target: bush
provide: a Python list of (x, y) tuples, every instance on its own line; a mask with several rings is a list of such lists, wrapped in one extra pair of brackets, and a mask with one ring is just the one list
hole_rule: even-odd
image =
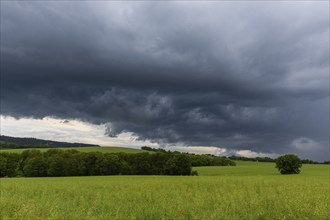
[(279, 157), (276, 159), (276, 166), (282, 175), (283, 174), (298, 174), (300, 173), (300, 169), (302, 166), (302, 161), (295, 155), (291, 154), (287, 154)]
[(194, 170), (191, 172), (191, 176), (198, 176), (198, 174), (199, 176), (198, 171)]

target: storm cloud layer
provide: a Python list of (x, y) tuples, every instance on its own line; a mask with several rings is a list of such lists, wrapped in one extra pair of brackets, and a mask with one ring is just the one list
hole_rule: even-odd
[(50, 116), (66, 119), (76, 119), (97, 124), (108, 123), (106, 134), (113, 137), (123, 132), (133, 132), (140, 140), (148, 140), (162, 144), (173, 144), (221, 147), (269, 153), (280, 153), (293, 152), (314, 159), (328, 159), (329, 151), (329, 2), (144, 2), (84, 2), (80, 1), (56, 2), (7, 2), (1, 2), (1, 114), (17, 117), (30, 117), (39, 118)]

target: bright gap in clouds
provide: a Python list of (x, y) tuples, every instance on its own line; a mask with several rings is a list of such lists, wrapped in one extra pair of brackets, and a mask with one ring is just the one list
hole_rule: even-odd
[[(17, 119), (13, 117), (0, 115), (1, 127), (0, 126), (1, 135), (4, 135), (16, 137), (31, 137), (50, 140), (68, 142), (77, 142), (91, 144), (97, 144), (101, 146), (115, 146), (124, 147), (139, 148), (144, 145), (156, 148), (160, 147), (158, 144), (147, 141), (141, 141), (136, 139), (136, 137), (129, 132), (123, 133), (114, 138), (104, 135), (104, 132), (106, 128), (106, 124), (96, 125), (76, 120), (56, 119), (58, 118), (47, 117), (40, 119), (25, 118)], [(199, 154), (212, 154), (220, 156), (229, 156), (234, 154), (246, 157), (275, 157), (279, 155), (275, 154), (269, 154), (259, 153), (248, 150), (228, 150), (225, 148), (221, 148), (213, 146), (166, 146), (166, 150), (194, 153)]]
[(105, 124), (101, 125), (96, 125), (76, 120), (67, 120), (48, 117), (41, 119), (24, 118), (18, 119), (11, 117), (0, 115), (1, 123), (1, 135), (13, 136), (14, 137), (31, 137), (50, 140), (68, 142), (77, 142), (91, 144), (96, 144), (102, 146), (115, 146), (139, 148), (144, 145), (153, 146), (156, 145), (146, 141), (138, 141), (129, 133), (120, 134), (117, 138), (111, 138), (104, 135), (105, 128)]

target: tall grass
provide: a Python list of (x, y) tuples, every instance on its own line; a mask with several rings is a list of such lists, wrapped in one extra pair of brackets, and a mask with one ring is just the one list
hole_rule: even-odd
[[(196, 168), (202, 176), (179, 177), (163, 176), (119, 176), (85, 177), (33, 178), (1, 178), (1, 201), (0, 205), (1, 219), (137, 219), (329, 219), (329, 165), (305, 165), (300, 175), (282, 175), (278, 174), (273, 164), (259, 163), (244, 163), (234, 167), (200, 167)], [(269, 168), (275, 172), (266, 172)], [(248, 174), (246, 170), (255, 170)], [(211, 173), (215, 176), (203, 176)], [(232, 174), (226, 169), (231, 169)]]

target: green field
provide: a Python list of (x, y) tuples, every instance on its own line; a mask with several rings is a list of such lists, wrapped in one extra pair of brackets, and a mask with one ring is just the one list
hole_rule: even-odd
[(36, 148), (16, 149), (1, 149), (0, 152), (5, 152), (20, 153), (24, 151), (25, 150), (30, 150), (32, 149), (39, 150), (42, 152), (44, 152), (50, 149), (55, 149), (68, 150), (72, 149), (77, 150), (83, 152), (93, 152), (112, 153), (116, 153), (120, 152), (129, 153), (133, 153), (150, 152), (144, 150), (131, 148), (119, 147), (74, 147), (70, 148)]
[(303, 165), (301, 175), (280, 175), (275, 168), (273, 163), (237, 162), (237, 167), (195, 167), (194, 170), (198, 170), (201, 176), (116, 176), (82, 177), (32, 178), (1, 178), (1, 201), (0, 205), (1, 219), (138, 219), (329, 219), (330, 165)]

